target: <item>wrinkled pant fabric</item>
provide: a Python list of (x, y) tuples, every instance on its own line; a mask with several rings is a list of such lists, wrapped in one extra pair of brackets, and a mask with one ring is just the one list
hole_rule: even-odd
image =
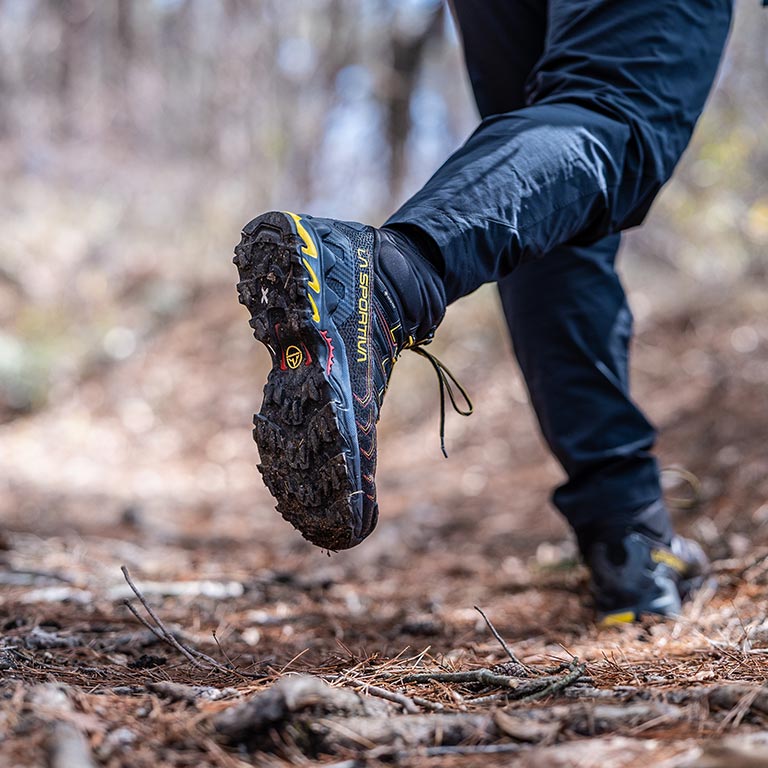
[(468, 294), (486, 282), (498, 282), (515, 349), (545, 438), (567, 473), (568, 481), (555, 492), (554, 503), (576, 529), (603, 524), (620, 525), (661, 496), (658, 469), (651, 452), (655, 431), (629, 396), (628, 357), (632, 318), (614, 266), (620, 231), (641, 223), (658, 191), (669, 178), (689, 140), (713, 82), (731, 22), (731, 0), (529, 0), (454, 0), (470, 79), (483, 121), (473, 135), (387, 223), (417, 226), (435, 242), (442, 256), (448, 302)]

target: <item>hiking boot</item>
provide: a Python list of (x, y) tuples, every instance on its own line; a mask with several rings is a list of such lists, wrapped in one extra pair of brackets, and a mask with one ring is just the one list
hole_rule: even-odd
[(445, 294), (437, 272), (400, 233), (358, 224), (272, 211), (254, 219), (244, 229), (234, 260), (240, 275), (238, 290), (241, 303), (249, 309), (254, 337), (265, 345), (273, 358), (260, 413), (254, 417), (254, 433), (261, 459), (260, 470), (281, 515), (315, 545), (334, 551), (358, 545), (374, 528), (378, 515), (374, 477), (376, 464), (376, 424), (394, 363), (402, 350), (428, 341), (445, 310)]
[(591, 589), (595, 602), (599, 623), (606, 626), (635, 621), (644, 614), (670, 616), (679, 615), (683, 602), (703, 584), (709, 573), (709, 561), (700, 546), (695, 542), (673, 533), (663, 504), (657, 503), (640, 515), (635, 523), (622, 531), (593, 532), (591, 540), (586, 543), (580, 535), (580, 543), (584, 558), (591, 571)]

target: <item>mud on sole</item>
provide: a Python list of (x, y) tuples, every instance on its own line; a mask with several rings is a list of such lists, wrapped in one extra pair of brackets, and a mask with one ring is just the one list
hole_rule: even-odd
[(233, 260), (239, 271), (238, 298), (250, 313), (254, 337), (266, 346), (272, 357), (273, 365), (266, 384), (260, 412), (254, 416), (254, 438), (258, 446), (261, 460), (259, 468), (267, 487), (277, 502), (277, 511), (314, 545), (331, 550), (346, 549), (355, 541), (355, 512), (350, 500), (354, 490), (344, 455), (346, 448), (340, 429), (333, 392), (319, 355), (327, 343), (312, 321), (312, 312), (307, 295), (307, 275), (302, 265), (301, 242), (287, 214), (267, 213), (253, 220), (245, 227)]

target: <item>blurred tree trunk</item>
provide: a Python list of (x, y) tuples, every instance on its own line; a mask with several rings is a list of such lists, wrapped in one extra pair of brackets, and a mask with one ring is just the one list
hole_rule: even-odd
[(9, 127), (10, 114), (11, 110), (8, 103), (10, 94), (10, 89), (6, 81), (5, 73), (5, 68), (3, 64), (2, 58), (0, 58), (0, 139), (6, 138), (10, 132)]
[(414, 92), (416, 88), (429, 43), (440, 35), (444, 19), (444, 7), (441, 2), (434, 9), (421, 29), (414, 31), (411, 25), (393, 25), (390, 44), (392, 66), (385, 84), (384, 102), (386, 113), (386, 135), (390, 150), (388, 176), (390, 207), (396, 206), (400, 201), (407, 172), (407, 142), (412, 126), (410, 109)]
[(90, 10), (84, 0), (49, 0), (49, 4), (57, 19), (60, 33), (57, 60), (57, 68), (55, 84), (56, 96), (59, 105), (58, 130), (64, 136), (68, 136), (73, 131), (73, 122), (71, 118), (73, 106), (73, 93), (78, 54), (81, 41), (81, 34)]
[(122, 60), (126, 63), (130, 62), (133, 56), (135, 42), (133, 16), (135, 4), (135, 0), (117, 0), (116, 23), (116, 34), (118, 46)]
[(318, 67), (316, 75), (317, 82), (322, 85), (324, 96), (321, 101), (314, 95), (300, 92), (309, 86), (314, 91), (314, 81), (298, 84), (296, 88), (296, 99), (312, 105), (306, 117), (306, 125), (300, 127), (293, 139), (295, 144), (291, 149), (296, 178), (302, 195), (301, 203), (305, 204), (314, 198), (317, 188), (314, 170), (324, 139), (328, 122), (335, 100), (337, 78), (342, 70), (354, 62), (356, 41), (355, 36), (354, 12), (348, 0), (328, 0), (321, 12), (327, 21), (328, 33), (320, 40), (314, 41)]
[[(5, 138), (9, 132), (9, 124), (11, 109), (9, 106), (8, 101), (11, 93), (11, 89), (7, 80), (7, 68), (2, 57), (3, 52), (0, 48), (0, 138)], [(0, 0), (0, 19), (5, 11), (5, 0)]]
[(113, 23), (113, 45), (107, 54), (110, 78), (114, 87), (112, 96), (116, 101), (112, 122), (114, 128), (126, 141), (130, 141), (133, 127), (133, 114), (130, 84), (132, 67), (135, 56), (135, 14), (136, 4), (135, 0), (115, 0)]
[(163, 88), (168, 94), (168, 98), (161, 106), (159, 113), (163, 122), (162, 129), (157, 132), (164, 142), (168, 142), (174, 151), (197, 149), (199, 124), (189, 116), (190, 103), (199, 103), (199, 97), (196, 93), (193, 101), (191, 97), (196, 81), (195, 65), (199, 62), (193, 54), (193, 21), (194, 6), (192, 0), (183, 0), (165, 11), (161, 17), (159, 51), (161, 58), (160, 76), (163, 82)]

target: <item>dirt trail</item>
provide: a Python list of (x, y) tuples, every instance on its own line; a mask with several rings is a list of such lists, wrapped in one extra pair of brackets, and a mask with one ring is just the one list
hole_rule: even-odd
[[(635, 389), (662, 430), (661, 461), (684, 466), (700, 479), (698, 507), (677, 512), (680, 528), (696, 533), (716, 559), (720, 590), (700, 597), (678, 622), (655, 622), (609, 630), (595, 628), (571, 541), (545, 499), (560, 475), (540, 443), (499, 323), (486, 322), (483, 338), (468, 339), (460, 329), (487, 311), (482, 298), (456, 311), (438, 349), (475, 397), (477, 416), (448, 419), (449, 461), (439, 457), (435, 386), (418, 361), (403, 361), (385, 408), (379, 481), (383, 518), (375, 535), (355, 550), (329, 556), (309, 546), (277, 516), (256, 472), (248, 421), (258, 402), (263, 365), (229, 290), (216, 285), (196, 299), (193, 311), (157, 334), (138, 355), (92, 375), (55, 407), (0, 426), (0, 511), (6, 530), (0, 570), (0, 765), (56, 764), (63, 749), (71, 766), (223, 766), (300, 763), (304, 755), (337, 765), (511, 765), (550, 766), (739, 765), (738, 749), (759, 757), (768, 708), (762, 686), (767, 670), (768, 468), (765, 382), (768, 378), (768, 320), (765, 295), (748, 295), (725, 306), (714, 301), (643, 328), (635, 348)], [(253, 726), (259, 738), (226, 735), (216, 717), (296, 673), (320, 676), (356, 698), (343, 706), (322, 692)], [(528, 671), (500, 669), (518, 688), (543, 674), (569, 675), (575, 655), (586, 669), (537, 700), (519, 701), (498, 686), (444, 681), (408, 682), (407, 675), (497, 668), (507, 656), (473, 606), (481, 606)], [(195, 664), (140, 623), (123, 604), (127, 597), (146, 616), (119, 571), (125, 563), (145, 597), (178, 641), (217, 660)], [(370, 694), (368, 685), (403, 694), (395, 703)], [(682, 482), (669, 495), (685, 496), (691, 490)]]

